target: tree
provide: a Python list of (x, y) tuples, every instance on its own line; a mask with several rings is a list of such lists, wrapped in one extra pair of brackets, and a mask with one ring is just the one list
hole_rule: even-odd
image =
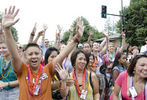
[[(16, 42), (18, 41), (17, 30), (13, 27), (11, 27), (11, 30), (13, 37)], [(2, 20), (2, 15), (0, 15), (0, 24)]]
[[(129, 23), (124, 25), (124, 27), (127, 31), (126, 36), (126, 40), (129, 44), (139, 46), (139, 47), (145, 43), (145, 41), (144, 41), (147, 36), (147, 1), (145, 0), (131, 0), (130, 6), (129, 7), (124, 9), (124, 14), (128, 14), (128, 21)], [(119, 33), (122, 29), (121, 24), (121, 20), (120, 20), (117, 25), (118, 29), (119, 27)]]
[[(88, 39), (89, 35), (89, 31), (91, 28), (94, 32), (94, 35), (93, 35), (91, 40), (95, 40), (104, 36), (99, 32), (98, 31), (95, 27), (92, 27), (89, 23), (86, 18), (82, 17), (81, 17), (84, 23), (85, 29), (84, 27), (84, 32), (83, 36), (80, 40), (81, 44), (82, 42), (86, 42)], [(69, 38), (69, 34), (70, 34), (69, 30), (65, 32), (62, 39), (67, 42), (68, 38)], [(76, 19), (73, 23), (74, 29), (73, 36), (76, 32)]]

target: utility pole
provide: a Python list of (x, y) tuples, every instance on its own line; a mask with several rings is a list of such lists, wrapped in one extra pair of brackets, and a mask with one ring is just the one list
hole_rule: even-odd
[[(102, 11), (101, 15), (102, 13), (102, 18), (107, 18), (107, 15), (116, 16), (121, 17), (122, 21), (122, 33), (124, 31), (125, 32), (127, 30), (124, 30), (124, 20), (122, 19), (124, 19), (123, 6), (123, 0), (121, 0), (121, 14), (119, 15), (115, 14), (111, 14), (107, 13), (107, 8), (106, 10), (107, 6), (103, 5), (102, 6)], [(121, 47), (122, 43), (122, 37), (121, 35), (121, 39), (120, 42), (121, 40), (120, 45)], [(104, 9), (105, 6), (105, 10)], [(103, 12), (105, 11), (105, 13)], [(105, 16), (104, 17), (104, 15), (105, 15)]]

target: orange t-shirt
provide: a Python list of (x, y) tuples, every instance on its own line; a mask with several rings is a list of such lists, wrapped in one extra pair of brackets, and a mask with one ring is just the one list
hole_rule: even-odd
[[(19, 72), (20, 73), (16, 73), (17, 79), (18, 77), (19, 85), (19, 91), (20, 89), (19, 94), (19, 100), (31, 100), (31, 95), (29, 94), (28, 79), (28, 69), (26, 64), (22, 63), (21, 68)], [(43, 68), (43, 74), (47, 73), (46, 74), (48, 77), (47, 78), (42, 80), (41, 83), (41, 91), (40, 100), (52, 100), (51, 91), (51, 81), (54, 75), (54, 73), (52, 71), (53, 65), (51, 61), (49, 64), (48, 64), (44, 67)], [(32, 96), (32, 100), (39, 100), (39, 95), (35, 96)], [(38, 73), (33, 72), (31, 73), (33, 74), (32, 76), (34, 79), (37, 74)]]

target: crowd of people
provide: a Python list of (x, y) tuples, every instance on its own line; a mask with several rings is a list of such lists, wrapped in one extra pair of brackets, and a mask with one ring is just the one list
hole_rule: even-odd
[[(16, 9), (14, 5), (8, 9), (6, 9), (2, 17), (2, 21), (0, 24), (0, 89), (0, 100), (65, 100), (147, 100), (147, 82), (146, 84), (147, 76), (147, 37), (145, 40), (146, 44), (142, 46), (140, 50), (137, 46), (131, 46), (129, 45), (126, 52), (124, 52), (125, 46), (125, 33), (123, 32), (121, 33), (122, 39), (122, 45), (119, 47), (115, 47), (114, 43), (109, 40), (109, 34), (104, 31), (102, 32), (105, 37), (105, 39), (100, 43), (91, 40), (91, 38), (94, 33), (92, 29), (89, 30), (89, 36), (86, 42), (82, 43), (81, 44), (80, 39), (83, 35), (84, 31), (84, 24), (81, 18), (76, 19), (76, 32), (73, 37), (74, 26), (70, 26), (70, 34), (68, 39), (67, 44), (61, 39), (60, 34), (62, 29), (59, 25), (57, 26), (58, 30), (56, 34), (56, 40), (54, 45), (49, 45), (49, 40), (45, 38), (45, 34), (47, 29), (48, 29), (47, 25), (44, 25), (42, 30), (38, 33), (35, 39), (34, 38), (36, 31), (36, 24), (35, 24), (31, 33), (30, 34), (29, 40), (26, 46), (22, 46), (17, 41), (16, 43), (13, 37), (11, 31), (11, 27), (19, 22), (19, 19), (15, 19), (19, 12), (19, 9)], [(42, 36), (42, 41), (40, 45), (38, 43), (38, 39)]]

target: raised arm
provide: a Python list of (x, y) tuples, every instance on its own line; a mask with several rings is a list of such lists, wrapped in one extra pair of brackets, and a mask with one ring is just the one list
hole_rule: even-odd
[(57, 25), (56, 36), (55, 47), (59, 49), (60, 45), (60, 36), (62, 29), (60, 25)]
[(41, 45), (45, 45), (45, 33), (48, 28), (46, 24), (43, 25), (44, 33), (42, 36)]
[(101, 48), (103, 49), (101, 49), (100, 54), (102, 57), (104, 54), (108, 49), (108, 40), (109, 42), (108, 36), (109, 36), (107, 32), (103, 31), (103, 33), (106, 38), (104, 41), (105, 41), (105, 45), (103, 45), (103, 47), (101, 47), (101, 44), (100, 47)]
[(42, 36), (43, 36), (45, 32), (43, 29), (42, 31), (40, 31), (37, 35), (37, 36), (33, 42), (33, 43), (37, 43), (37, 42), (41, 35)]
[[(78, 19), (77, 22), (77, 27), (76, 25), (77, 30), (75, 35), (73, 39), (74, 40), (70, 40), (72, 41), (67, 44), (67, 45), (60, 53), (53, 61), (53, 66), (57, 64), (56, 63), (62, 64), (62, 62), (67, 55), (68, 57), (68, 55), (77, 44), (80, 40), (80, 39), (83, 35), (84, 29), (83, 21), (80, 19)], [(53, 69), (55, 72), (54, 68)]]
[(21, 69), (21, 64), (22, 62), (20, 57), (19, 56), (17, 49), (16, 43), (13, 38), (12, 35), (10, 27), (17, 23), (19, 20), (20, 19), (14, 20), (17, 15), (19, 11), (19, 10), (18, 8), (15, 12), (15, 5), (14, 7), (10, 7), (8, 12), (6, 8), (5, 11), (5, 12), (2, 18), (2, 26), (4, 31), (6, 44), (8, 48), (10, 54), (12, 58), (12, 62), (13, 66), (15, 72), (19, 72), (20, 67)]
[(70, 41), (73, 37), (74, 26), (72, 24), (70, 27), (70, 31), (69, 29), (70, 33), (68, 41)]
[(88, 42), (90, 45), (91, 38), (94, 33), (92, 29), (90, 29), (89, 32)]
[(38, 23), (35, 23), (35, 24), (32, 31), (30, 35), (29, 42), (27, 43), (32, 43), (36, 32), (36, 24)]
[(124, 32), (120, 33), (122, 34), (122, 44), (119, 50), (119, 52), (123, 52), (126, 42), (125, 44), (125, 33)]

